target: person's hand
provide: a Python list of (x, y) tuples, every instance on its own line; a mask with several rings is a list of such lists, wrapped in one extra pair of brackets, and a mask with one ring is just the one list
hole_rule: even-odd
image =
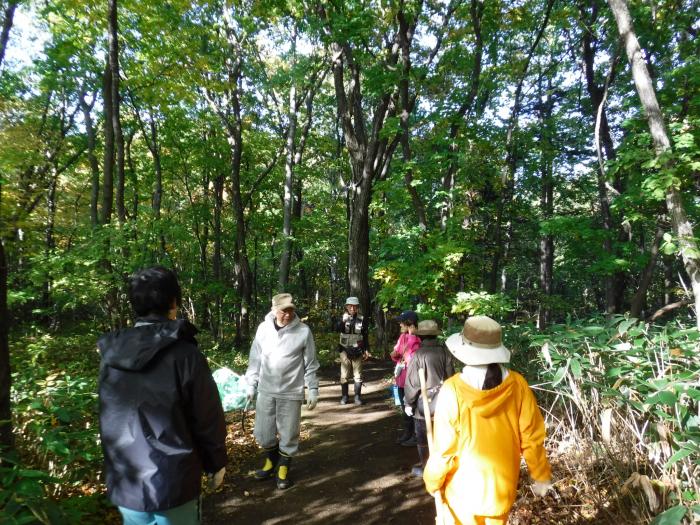
[(316, 406), (318, 402), (318, 396), (319, 398), (318, 389), (309, 389), (308, 392), (308, 397), (306, 407), (307, 410), (313, 410)]
[(362, 359), (365, 361), (369, 359), (370, 355), (368, 351), (365, 351), (363, 354)]
[(342, 321), (345, 322), (349, 321), (352, 317), (349, 313), (345, 312), (342, 317)]
[(207, 474), (207, 490), (213, 491), (217, 489), (222, 484), (225, 474), (226, 469), (223, 466), (220, 470), (215, 473), (211, 473)]
[(248, 403), (251, 403), (256, 394), (256, 390), (255, 386), (251, 385), (250, 384), (247, 388), (246, 395)]
[(534, 481), (531, 485), (531, 489), (533, 493), (536, 497), (544, 497), (547, 493), (552, 487), (551, 480), (547, 480), (543, 481)]
[(391, 352), (390, 357), (393, 359), (397, 359), (401, 356), (400, 355), (398, 351), (399, 350), (395, 350)]
[(405, 405), (404, 410), (407, 416), (412, 417), (413, 415), (413, 407), (409, 405)]

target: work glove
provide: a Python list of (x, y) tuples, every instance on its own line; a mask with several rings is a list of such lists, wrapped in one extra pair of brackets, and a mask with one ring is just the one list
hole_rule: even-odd
[(246, 393), (247, 402), (250, 403), (252, 402), (255, 396), (256, 392), (256, 387), (253, 385), (248, 385)]
[(543, 481), (534, 481), (531, 485), (531, 489), (533, 493), (536, 497), (544, 497), (547, 493), (552, 487), (551, 480), (547, 480)]
[(318, 402), (318, 389), (309, 389), (307, 398), (308, 396), (306, 407), (307, 410), (313, 410), (316, 406)]
[(215, 473), (211, 473), (207, 474), (207, 490), (213, 491), (217, 489), (222, 484), (225, 474), (225, 467), (223, 467)]
[(405, 405), (404, 410), (407, 416), (412, 417), (413, 415), (413, 407), (409, 405)]

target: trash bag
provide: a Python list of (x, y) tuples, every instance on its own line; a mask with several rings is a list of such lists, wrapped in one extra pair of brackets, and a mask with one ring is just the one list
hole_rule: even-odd
[(247, 384), (244, 376), (241, 376), (228, 368), (224, 367), (216, 370), (212, 374), (219, 393), (224, 411), (226, 412), (245, 408), (247, 401)]

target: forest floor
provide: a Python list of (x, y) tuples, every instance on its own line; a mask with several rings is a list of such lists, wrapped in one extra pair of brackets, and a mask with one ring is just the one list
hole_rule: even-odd
[[(416, 450), (394, 444), (401, 425), (400, 416), (389, 396), (391, 365), (390, 361), (372, 360), (365, 365), (363, 395), (366, 405), (339, 405), (340, 390), (337, 367), (321, 369), (320, 374), (320, 402), (314, 411), (302, 410), (302, 438), (299, 452), (292, 463), (290, 474), (296, 485), (285, 491), (277, 490), (273, 480), (259, 482), (252, 478), (253, 471), (260, 466), (259, 452), (252, 437), (253, 413), (248, 413), (243, 427), (240, 413), (229, 415), (229, 463), (224, 484), (216, 493), (205, 495), (203, 503), (203, 525), (246, 524), (256, 525), (353, 523), (366, 525), (390, 523), (434, 524), (434, 502), (425, 490), (422, 480), (412, 476), (409, 469), (418, 461)], [(556, 482), (554, 492), (542, 499), (535, 498), (529, 490), (527, 473), (523, 471), (519, 493), (509, 521), (510, 525), (543, 524), (626, 524), (612, 508), (604, 491), (575, 482), (583, 473), (571, 471), (589, 469), (585, 464), (578, 464), (565, 455), (550, 454)]]

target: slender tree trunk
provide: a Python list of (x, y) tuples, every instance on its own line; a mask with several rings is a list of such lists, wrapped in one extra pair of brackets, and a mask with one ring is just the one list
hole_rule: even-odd
[(652, 279), (654, 271), (658, 258), (660, 245), (665, 230), (659, 225), (656, 231), (655, 236), (652, 242), (650, 253), (650, 259), (641, 274), (637, 290), (631, 302), (630, 317), (641, 318), (641, 314), (645, 304), (646, 300), (647, 291)]
[(402, 74), (399, 84), (399, 97), (401, 108), (400, 116), (401, 132), (401, 143), (404, 166), (404, 182), (411, 199), (413, 207), (417, 216), (419, 228), (425, 232), (428, 228), (425, 206), (413, 182), (412, 154), (410, 142), (410, 126), (409, 119), (412, 103), (409, 91), (409, 85), (411, 70), (410, 48), (416, 24), (411, 24), (402, 10), (398, 14), (399, 28), (399, 44), (401, 51), (401, 58)]
[[(283, 214), (282, 251), (280, 256), (278, 290), (282, 292), (287, 290), (288, 285), (292, 247), (292, 224), (295, 148), (297, 122), (296, 87), (295, 79), (292, 79), (289, 91), (288, 124), (286, 146), (285, 179), (283, 203)], [(295, 25), (292, 40), (292, 68), (295, 64), (296, 31)]]
[(109, 56), (111, 113), (111, 125), (113, 130), (116, 149), (117, 184), (116, 203), (118, 219), (122, 225), (126, 219), (125, 197), (125, 158), (124, 139), (120, 119), (120, 95), (119, 91), (120, 77), (118, 31), (117, 0), (109, 0)]
[[(616, 154), (604, 104), (607, 94), (608, 81), (605, 87), (599, 86), (595, 79), (595, 58), (597, 46), (597, 39), (594, 30), (598, 23), (598, 0), (590, 0), (590, 16), (587, 15), (583, 5), (580, 6), (580, 14), (583, 30), (582, 48), (583, 66), (587, 90), (591, 101), (592, 119), (596, 126), (596, 147), (599, 152), (601, 143), (607, 161), (615, 160)], [(624, 233), (614, 219), (611, 209), (611, 201), (606, 181), (602, 152), (597, 175), (598, 197), (603, 228), (606, 234), (603, 241), (603, 249), (608, 258), (615, 257), (614, 239), (616, 234), (621, 239)], [(606, 313), (611, 314), (620, 312), (622, 308), (622, 301), (626, 284), (624, 272), (617, 272), (610, 275), (606, 275), (604, 281), (605, 291)], [(613, 188), (618, 191), (622, 190), (621, 178), (617, 174), (613, 183)], [(610, 70), (609, 81), (614, 75), (615, 60)]]
[(10, 0), (4, 10), (2, 21), (2, 29), (0, 33), (0, 70), (3, 63), (11, 28), (13, 24), (15, 10), (18, 4), (18, 2), (14, 0)]
[(449, 162), (447, 171), (442, 180), (442, 188), (445, 193), (445, 199), (441, 208), (441, 214), (440, 223), (442, 232), (446, 230), (448, 220), (452, 212), (452, 192), (454, 188), (455, 180), (458, 164), (458, 138), (459, 132), (465, 124), (464, 117), (470, 113), (474, 105), (479, 90), (483, 56), (483, 41), (481, 29), (481, 23), (485, 4), (479, 0), (471, 0), (471, 18), (475, 39), (475, 49), (472, 70), (470, 76), (470, 87), (466, 99), (459, 108), (450, 126), (449, 141)]
[[(7, 257), (5, 249), (5, 242), (6, 236), (4, 231), (0, 229), (0, 450), (5, 447), (12, 448), (14, 443), (10, 393), (11, 383), (11, 370), (9, 350), (9, 332), (10, 324), (8, 306), (8, 286), (9, 270)], [(0, 183), (0, 210), (2, 210), (2, 195), (3, 185)]]
[(499, 276), (501, 284), (500, 289), (505, 288), (505, 270), (503, 269), (506, 249), (510, 241), (508, 232), (513, 228), (510, 224), (506, 224), (504, 232), (503, 222), (510, 206), (514, 190), (514, 179), (517, 166), (517, 156), (515, 136), (517, 130), (522, 101), (522, 91), (524, 82), (527, 76), (532, 58), (548, 24), (554, 0), (548, 0), (541, 25), (531, 45), (516, 88), (508, 126), (506, 134), (506, 159), (502, 171), (502, 195), (498, 202), (495, 225), (494, 246), (494, 255), (492, 261), (489, 283), (489, 290), (494, 294), (499, 288)]
[(111, 94), (112, 87), (111, 72), (110, 66), (108, 62), (105, 70), (103, 87), (104, 119), (104, 150), (103, 173), (102, 207), (100, 220), (101, 224), (107, 224), (111, 221), (114, 197), (114, 183), (113, 179), (114, 163), (114, 129), (112, 124), (113, 118), (113, 102)]
[(86, 130), (88, 151), (88, 160), (90, 165), (91, 177), (91, 191), (90, 212), (91, 224), (94, 228), (98, 223), (98, 211), (99, 189), (100, 180), (99, 165), (95, 150), (96, 150), (96, 136), (91, 115), (92, 104), (88, 105), (85, 99), (85, 93), (81, 93), (80, 98), (80, 105), (83, 115)]
[(212, 269), (214, 280), (217, 285), (217, 290), (215, 294), (215, 315), (212, 316), (212, 328), (217, 337), (221, 337), (221, 331), (222, 321), (221, 317), (222, 305), (222, 298), (219, 289), (223, 285), (222, 264), (222, 217), (223, 203), (224, 175), (218, 174), (214, 180), (214, 247), (212, 263)]
[[(554, 103), (551, 79), (548, 79), (546, 97), (543, 92), (541, 84), (542, 76), (538, 81), (540, 108), (540, 135), (541, 155), (540, 168), (542, 181), (540, 199), (541, 213), (544, 220), (548, 220), (552, 218), (554, 210), (553, 173), (553, 156), (554, 146), (552, 142), (553, 133), (551, 122)], [(552, 294), (554, 250), (554, 240), (552, 234), (544, 234), (540, 236), (539, 249), (540, 271), (539, 279), (541, 300), (539, 301), (538, 316), (538, 329), (542, 330), (551, 323), (551, 306), (549, 300)]]
[[(652, 81), (646, 66), (632, 23), (631, 17), (625, 0), (607, 0), (615, 17), (619, 33), (624, 43), (636, 88), (646, 115), (656, 154), (660, 156), (671, 150), (671, 145), (665, 126)], [(698, 248), (693, 231), (692, 224), (688, 218), (682, 200), (679, 187), (672, 184), (666, 191), (666, 204), (673, 228), (679, 244), (681, 257), (690, 280), (694, 299), (697, 328), (700, 329), (700, 261), (698, 261)], [(669, 168), (667, 160), (664, 167)]]

